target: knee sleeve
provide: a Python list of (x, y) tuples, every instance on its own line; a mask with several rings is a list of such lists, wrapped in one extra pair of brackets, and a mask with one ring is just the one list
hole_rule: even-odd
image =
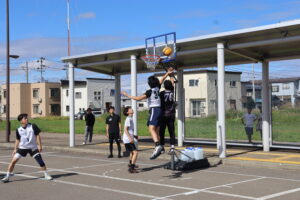
[(37, 154), (33, 156), (36, 161), (37, 161), (40, 166), (40, 167), (44, 167), (45, 165), (45, 164), (40, 153)]

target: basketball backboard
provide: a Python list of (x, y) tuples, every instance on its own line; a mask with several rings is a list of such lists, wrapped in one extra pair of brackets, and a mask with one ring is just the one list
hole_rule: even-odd
[[(151, 37), (145, 39), (146, 51), (146, 55), (155, 55), (160, 56), (160, 62), (164, 63), (168, 62), (173, 61), (176, 59), (176, 33), (174, 32), (170, 32), (172, 33), (162, 34), (157, 36)], [(164, 55), (163, 50), (165, 47), (169, 47), (172, 49), (172, 53), (168, 56)]]

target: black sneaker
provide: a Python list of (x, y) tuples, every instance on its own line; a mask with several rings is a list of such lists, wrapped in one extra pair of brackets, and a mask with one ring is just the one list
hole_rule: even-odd
[(130, 173), (138, 173), (140, 172), (136, 169), (129, 168), (128, 171)]
[(107, 157), (109, 158), (113, 158), (113, 155), (112, 154)]
[(118, 158), (122, 158), (122, 157), (119, 153)]

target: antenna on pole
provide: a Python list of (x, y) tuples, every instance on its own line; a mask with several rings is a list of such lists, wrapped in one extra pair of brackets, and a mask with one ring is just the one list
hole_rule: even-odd
[(67, 0), (67, 19), (68, 33), (68, 56), (70, 56), (70, 5), (69, 0)]
[(43, 72), (46, 70), (42, 69), (47, 66), (43, 65), (43, 61), (46, 59), (44, 57), (40, 57), (40, 59), (36, 61), (41, 64), (40, 65), (37, 69), (36, 67), (36, 70), (40, 71), (41, 75), (41, 82), (40, 80), (41, 84), (44, 80), (43, 76)]

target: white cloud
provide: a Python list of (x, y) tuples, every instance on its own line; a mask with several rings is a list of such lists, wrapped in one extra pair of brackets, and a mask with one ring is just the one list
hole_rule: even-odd
[(77, 16), (76, 18), (79, 19), (89, 19), (96, 18), (96, 14), (93, 12), (85, 12), (87, 13), (82, 13)]

